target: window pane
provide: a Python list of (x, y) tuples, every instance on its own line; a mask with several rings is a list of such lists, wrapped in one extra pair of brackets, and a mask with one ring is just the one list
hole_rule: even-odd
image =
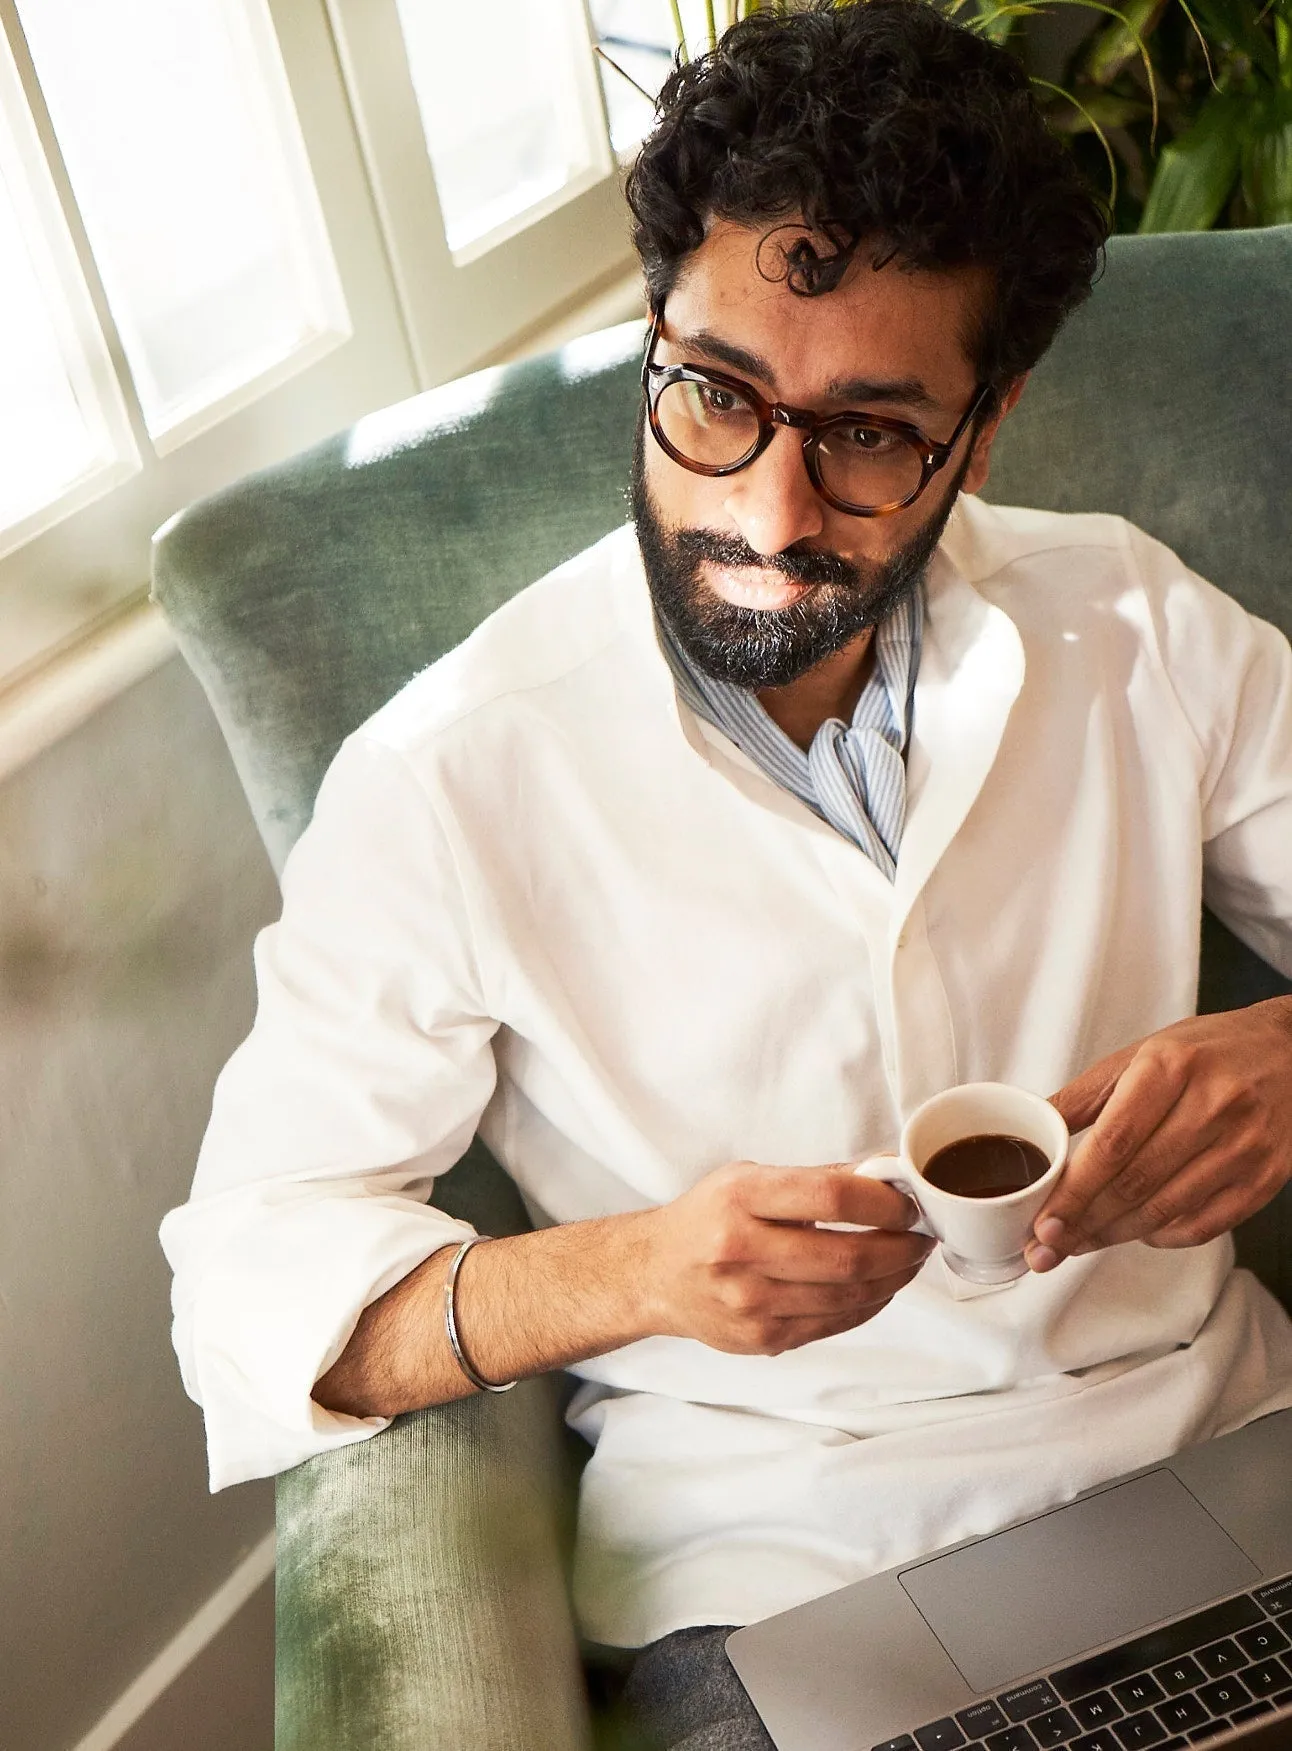
[(598, 118), (589, 108), (590, 48), (578, 0), (491, 0), (487, 8), (462, 0), (396, 0), (449, 247), (458, 250), (551, 197), (598, 163)]
[(641, 141), (653, 120), (653, 99), (670, 69), (677, 44), (669, 0), (590, 0), (590, 14), (597, 40), (614, 67), (599, 61), (612, 144), (619, 153)]
[(85, 503), (138, 466), (137, 454), (110, 361), (7, 42), (0, 35), (0, 537), (0, 550), (7, 552), (31, 538), (77, 502)]
[(11, 184), (14, 168), (9, 164), (0, 176), (0, 529), (10, 527), (57, 498), (100, 463), (99, 448), (71, 384), (58, 333), (48, 311), (42, 283), (24, 237)]
[(345, 319), (263, 0), (18, 0), (19, 13), (95, 258), (118, 325), (150, 432), (164, 433)]

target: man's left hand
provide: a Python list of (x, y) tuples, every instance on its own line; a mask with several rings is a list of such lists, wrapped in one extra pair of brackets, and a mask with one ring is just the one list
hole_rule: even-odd
[(1062, 1179), (1036, 1221), (1026, 1257), (1033, 1272), (1052, 1270), (1062, 1259), (1135, 1239), (1164, 1249), (1197, 1246), (1227, 1232), (1268, 1203), (1292, 1176), (1292, 998), (1278, 998), (1239, 1010), (1187, 1019), (1099, 1061), (1050, 1098), (1073, 1132), (1092, 1127), (1078, 1145)]

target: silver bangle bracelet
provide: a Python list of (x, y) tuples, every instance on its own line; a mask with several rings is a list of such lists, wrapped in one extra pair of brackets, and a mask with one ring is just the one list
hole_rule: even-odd
[(484, 1235), (473, 1235), (466, 1239), (457, 1250), (444, 1285), (444, 1316), (446, 1333), (456, 1363), (470, 1384), (479, 1391), (496, 1394), (509, 1391), (517, 1384), (515, 1380), (500, 1384), (492, 1384), (481, 1376), (467, 1358), (463, 1350), (458, 1331), (456, 1313), (456, 1285), (462, 1262), (473, 1246), (492, 1237)]

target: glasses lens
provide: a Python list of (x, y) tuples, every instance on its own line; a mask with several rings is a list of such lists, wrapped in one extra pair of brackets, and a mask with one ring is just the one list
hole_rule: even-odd
[(754, 408), (736, 391), (722, 384), (682, 380), (667, 385), (656, 402), (656, 420), (669, 443), (680, 456), (706, 467), (722, 468), (740, 461), (756, 447), (760, 433), (759, 418)]
[(862, 509), (877, 509), (900, 503), (919, 490), (924, 475), (921, 456), (909, 441), (885, 429), (859, 422), (849, 422), (823, 431), (817, 446), (818, 467), (822, 483), (839, 500)]

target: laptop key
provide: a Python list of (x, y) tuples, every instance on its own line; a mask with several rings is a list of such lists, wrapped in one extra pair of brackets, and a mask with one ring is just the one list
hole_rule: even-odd
[(1083, 1728), (1099, 1728), (1120, 1717), (1122, 1711), (1108, 1691), (1097, 1691), (1091, 1694), (1072, 1701), (1070, 1705), (1072, 1713)]
[(1234, 1640), (1223, 1640), (1198, 1651), (1196, 1657), (1209, 1678), (1219, 1678), (1239, 1669), (1247, 1663), (1247, 1657)]
[(1287, 1636), (1273, 1623), (1266, 1623), (1240, 1633), (1235, 1639), (1252, 1659), (1260, 1659), (1283, 1652), (1291, 1645)]
[(921, 1751), (960, 1751), (966, 1746), (967, 1738), (954, 1719), (946, 1717), (914, 1730), (914, 1738)]
[(1270, 1697), (1288, 1686), (1290, 1677), (1287, 1665), (1277, 1658), (1272, 1658), (1244, 1668), (1241, 1675), (1243, 1683), (1256, 1698)]
[(1170, 1697), (1194, 1688), (1205, 1681), (1205, 1673), (1192, 1657), (1186, 1656), (1153, 1669), (1153, 1676)]
[(1080, 1728), (1069, 1710), (1060, 1707), (1030, 1720), (1029, 1727), (1038, 1745), (1045, 1751), (1064, 1744), (1078, 1736)]
[(1189, 1732), (1188, 1737), (1190, 1743), (1198, 1743), (1228, 1729), (1228, 1722), (1222, 1719), (1211, 1721), (1208, 1725)]
[(1065, 1702), (1134, 1675), (1263, 1622), (1261, 1609), (1249, 1596), (1241, 1595), (1205, 1609), (1175, 1623), (1144, 1634), (1103, 1653), (1086, 1658), (1051, 1674), (1051, 1683)]
[(1119, 1743), (1109, 1728), (1100, 1728), (1072, 1742), (1068, 1751), (1122, 1751)]
[(904, 1734), (884, 1742), (872, 1748), (872, 1751), (916, 1751), (915, 1742), (909, 1734)]
[(1157, 1705), (1156, 1712), (1163, 1725), (1171, 1732), (1180, 1733), (1207, 1724), (1209, 1719), (1208, 1710), (1194, 1695), (1185, 1695), (1169, 1699)]
[(1250, 1696), (1238, 1678), (1232, 1676), (1203, 1687), (1196, 1694), (1213, 1716), (1227, 1714), (1251, 1700)]
[(1159, 1746), (1169, 1737), (1168, 1733), (1151, 1711), (1147, 1709), (1114, 1723), (1112, 1730), (1126, 1751), (1146, 1751), (1146, 1748)]
[(1026, 1725), (1016, 1723), (997, 1733), (988, 1736), (985, 1743), (989, 1751), (1036, 1751), (1036, 1743)]
[(1231, 1722), (1236, 1725), (1260, 1715), (1273, 1712), (1273, 1705), (1267, 1701), (1258, 1701), (1235, 1711), (1231, 1717)]
[(988, 1734), (1005, 1728), (1009, 1723), (994, 1701), (987, 1700), (956, 1712), (955, 1718), (969, 1738), (981, 1738)]
[(1113, 1685), (1112, 1692), (1117, 1701), (1129, 1714), (1162, 1700), (1165, 1694), (1161, 1686), (1148, 1674), (1141, 1674), (1135, 1677)]
[(1253, 1597), (1272, 1617), (1292, 1609), (1292, 1576), (1287, 1576), (1277, 1581), (1262, 1586), (1254, 1590)]
[(1020, 1722), (1058, 1706), (1060, 1700), (1046, 1680), (1038, 1679), (999, 1694), (997, 1700), (1011, 1721)]

